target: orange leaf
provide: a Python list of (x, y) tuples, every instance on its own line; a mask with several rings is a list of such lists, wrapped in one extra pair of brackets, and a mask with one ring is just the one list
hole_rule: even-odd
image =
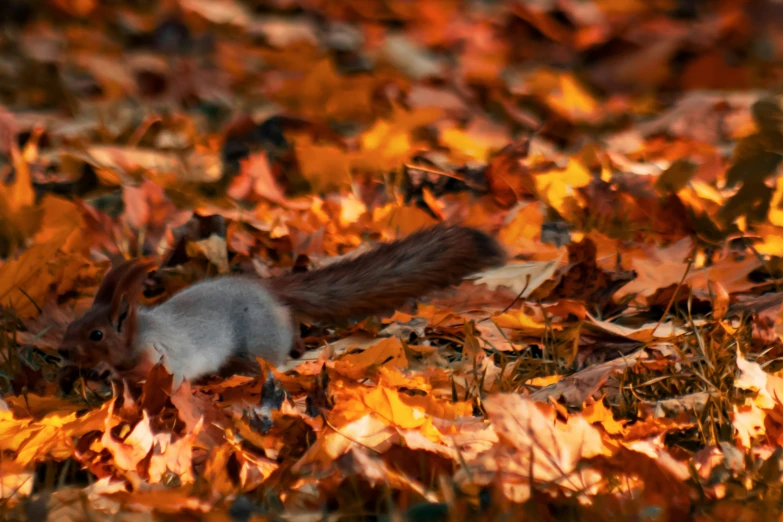
[(392, 367), (403, 368), (407, 367), (407, 361), (402, 344), (396, 337), (381, 339), (378, 343), (363, 351), (355, 354), (348, 354), (341, 357), (336, 361), (328, 364), (338, 373), (348, 378), (358, 380), (373, 375), (380, 367)]
[(171, 472), (178, 476), (182, 484), (192, 483), (194, 479), (192, 472), (192, 457), (193, 445), (201, 429), (203, 422), (203, 418), (198, 421), (193, 429), (183, 437), (172, 443), (161, 444), (159, 438), (155, 445), (153, 454), (150, 461), (149, 474), (151, 484), (161, 482), (166, 472)]
[(115, 465), (119, 468), (126, 471), (135, 471), (140, 462), (149, 454), (152, 449), (154, 441), (154, 437), (151, 431), (150, 420), (145, 410), (142, 413), (142, 420), (138, 422), (129, 435), (122, 441), (117, 440), (111, 433), (111, 424), (110, 419), (113, 412), (113, 407), (111, 407), (105, 425), (105, 430), (101, 442), (106, 449), (113, 455)]
[(349, 155), (345, 152), (332, 145), (320, 145), (314, 144), (309, 136), (301, 136), (296, 142), (296, 156), (302, 176), (308, 180), (315, 193), (335, 190), (350, 185), (352, 180), (351, 173), (351, 160)]

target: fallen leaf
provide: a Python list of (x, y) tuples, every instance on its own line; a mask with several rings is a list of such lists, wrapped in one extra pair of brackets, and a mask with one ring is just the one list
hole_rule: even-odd
[(485, 271), (472, 278), (476, 284), (485, 284), (489, 288), (494, 290), (500, 287), (505, 287), (520, 295), (520, 298), (528, 297), (546, 281), (552, 278), (561, 261), (561, 257), (552, 261), (508, 264), (499, 268)]
[(531, 397), (537, 401), (544, 402), (554, 400), (563, 402), (572, 407), (580, 407), (598, 392), (611, 375), (622, 372), (634, 366), (639, 361), (645, 358), (644, 351), (638, 351), (632, 355), (612, 360), (602, 364), (593, 366), (559, 379), (556, 383), (547, 386), (533, 393)]
[[(105, 428), (101, 441), (103, 445), (113, 456), (117, 466), (121, 469), (127, 471), (135, 471), (140, 462), (149, 454), (152, 449), (154, 441), (154, 437), (151, 431), (150, 422), (146, 412), (142, 412), (142, 420), (135, 425), (130, 433), (122, 440), (116, 439), (111, 433), (111, 424), (107, 417)], [(110, 409), (108, 417), (111, 418), (114, 409)]]
[(497, 394), (485, 402), (485, 407), (502, 444), (470, 464), (467, 469), (458, 472), (456, 477), (457, 483), (483, 482), (489, 474), (498, 477), (506, 497), (515, 502), (523, 501), (530, 496), (533, 485), (557, 484), (566, 489), (583, 491), (594, 487), (600, 479), (600, 473), (589, 468), (578, 469), (577, 465), (581, 460), (599, 456), (611, 456), (615, 451), (603, 442), (600, 432), (580, 416), (572, 416), (566, 424), (556, 420), (554, 408), (537, 403), (530, 398), (514, 394)]

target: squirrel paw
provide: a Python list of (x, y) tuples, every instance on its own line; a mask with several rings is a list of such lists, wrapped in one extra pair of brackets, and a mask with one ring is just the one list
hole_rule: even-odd
[(297, 334), (292, 341), (292, 345), (290, 350), (289, 355), (292, 359), (300, 359), (304, 354), (307, 350), (305, 345), (300, 335)]
[(93, 371), (99, 376), (98, 379), (101, 380), (111, 379), (112, 380), (119, 380), (119, 375), (116, 369), (108, 363), (104, 361), (100, 361), (102, 362), (97, 363)]
[(105, 380), (111, 376), (116, 375), (113, 369), (104, 363), (100, 363), (94, 368), (84, 368), (74, 365), (65, 366), (60, 369), (57, 375), (57, 383), (60, 390), (65, 394), (69, 394), (73, 391), (75, 383), (80, 379), (87, 381), (100, 381)]

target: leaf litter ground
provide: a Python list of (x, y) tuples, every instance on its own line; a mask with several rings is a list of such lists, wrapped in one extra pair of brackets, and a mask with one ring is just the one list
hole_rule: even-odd
[[(777, 519), (783, 500), (782, 228), (783, 36), (776, 24), (783, 12), (776, 2), (693, 3), (429, 1), (155, 1), (7, 0), (0, 5), (0, 354), (0, 494), (5, 519), (54, 520), (506, 520), (510, 519), (727, 520)], [(155, 255), (161, 266), (145, 283), (145, 301), (155, 303), (203, 277), (240, 272), (266, 277), (317, 267), (440, 221), (473, 225), (498, 237), (513, 258), (508, 265), (388, 315), (348, 325), (304, 325), (305, 356), (259, 374), (173, 385), (165, 369), (156, 366), (145, 381), (128, 385), (82, 380), (67, 394), (56, 385), (57, 345), (67, 323), (86, 308), (112, 258)]]

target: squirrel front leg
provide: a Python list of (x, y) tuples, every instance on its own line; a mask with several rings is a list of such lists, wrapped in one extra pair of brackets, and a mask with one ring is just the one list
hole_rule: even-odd
[(295, 331), (293, 336), (292, 343), (289, 353), (289, 356), (294, 359), (299, 359), (303, 356), (307, 349), (302, 339), (300, 332)]
[(148, 358), (142, 356), (131, 364), (116, 371), (115, 375), (132, 383), (137, 383), (147, 378), (150, 372), (155, 365), (155, 363)]

